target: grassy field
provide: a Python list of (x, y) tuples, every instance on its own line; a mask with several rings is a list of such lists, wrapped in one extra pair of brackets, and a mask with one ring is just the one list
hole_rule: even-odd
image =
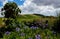
[[(12, 32), (10, 32), (10, 35), (6, 35), (4, 34), (3, 38), (0, 39), (35, 39), (36, 37), (35, 36), (36, 34), (39, 33), (39, 35), (41, 35), (41, 37), (42, 39), (48, 39), (47, 37), (47, 34), (48, 34), (49, 37), (51, 37), (49, 39), (60, 39), (60, 35), (57, 36), (56, 38), (56, 35), (53, 35), (52, 31), (48, 29), (44, 29), (44, 30), (40, 28), (34, 29), (32, 28), (32, 29), (26, 26), (25, 26), (22, 27), (22, 26), (19, 28), (18, 29), (20, 29), (18, 33), (15, 29), (14, 32), (13, 31)], [(19, 15), (19, 17), (17, 18), (19, 22), (22, 23), (24, 21), (28, 22), (28, 21), (32, 22), (33, 20), (42, 21), (44, 23), (46, 20), (48, 20), (48, 24), (49, 24), (49, 26), (53, 26), (53, 24), (56, 19), (56, 18), (53, 17), (43, 17), (43, 16), (39, 16), (40, 15), (26, 14), (26, 15)], [(3, 20), (4, 20), (4, 18), (0, 18), (0, 26), (3, 26)], [(20, 35), (21, 33), (25, 33), (25, 35), (22, 36)], [(25, 29), (24, 27), (26, 27)], [(48, 33), (46, 34), (46, 33)]]
[(40, 21), (38, 20), (45, 22), (47, 19), (48, 21), (50, 26), (53, 26), (53, 24), (56, 19), (57, 18), (51, 17), (45, 17), (37, 15), (29, 14), (31, 15), (26, 14), (28, 15), (21, 15), (21, 16), (17, 18), (19, 22), (26, 21), (31, 21), (35, 20)]
[[(50, 26), (53, 26), (53, 24), (56, 19), (52, 17), (44, 17), (36, 15), (31, 14), (27, 14), (25, 15), (21, 15), (17, 18), (19, 22), (25, 21), (29, 21), (38, 20), (45, 22), (45, 20), (48, 20)], [(3, 22), (4, 18), (0, 18), (0, 26), (3, 26)]]

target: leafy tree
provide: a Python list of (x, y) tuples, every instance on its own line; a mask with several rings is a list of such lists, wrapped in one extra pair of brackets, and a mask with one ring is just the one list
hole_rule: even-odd
[(5, 20), (5, 24), (8, 25), (14, 22), (12, 21), (15, 20), (17, 21), (17, 19), (16, 19), (18, 15), (18, 13), (21, 13), (21, 10), (20, 10), (15, 2), (9, 2), (5, 4), (6, 5), (2, 8), (2, 12), (3, 10), (4, 12), (3, 14), (5, 18), (7, 18), (7, 20)]
[(4, 7), (3, 6), (2, 11), (6, 11), (3, 13), (5, 18), (14, 18), (15, 19), (20, 11), (21, 14), (21, 10), (20, 10), (15, 2), (8, 2), (10, 3), (6, 3)]

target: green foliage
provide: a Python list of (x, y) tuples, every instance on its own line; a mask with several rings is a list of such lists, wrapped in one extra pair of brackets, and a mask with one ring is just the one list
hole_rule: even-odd
[(16, 3), (12, 2), (8, 2), (10, 3), (6, 3), (4, 7), (3, 6), (2, 11), (6, 11), (4, 13), (4, 17), (7, 18), (16, 18), (19, 12), (21, 13), (21, 11), (18, 7)]
[[(32, 29), (26, 26), (21, 27), (23, 26), (21, 26), (19, 32), (16, 32), (15, 29), (13, 33), (13, 31), (9, 33), (11, 34), (9, 35), (5, 35), (4, 34), (3, 39), (26, 39), (30, 38), (35, 39), (35, 35), (39, 33), (39, 34), (41, 37), (41, 39), (48, 39), (46, 38), (48, 34), (49, 36), (50, 39), (51, 39), (55, 38), (53, 39), (59, 39), (54, 35), (53, 35), (52, 31), (51, 31), (48, 29), (43, 30), (40, 28), (36, 29)], [(22, 36), (21, 33), (24, 33)], [(23, 28), (26, 27), (28, 28)]]
[(60, 33), (60, 14), (59, 14), (56, 21), (55, 21), (54, 25), (54, 29), (58, 32)]
[[(20, 10), (15, 2), (9, 2), (7, 3), (6, 3), (2, 9), (2, 11), (6, 11), (4, 13), (4, 17), (7, 18), (4, 22), (5, 22), (6, 26), (8, 25), (12, 25), (13, 21), (16, 21), (18, 20), (16, 19), (18, 15), (19, 11), (21, 14), (21, 10)], [(16, 20), (14, 20), (14, 19), (15, 19)]]
[[(40, 22), (42, 20), (42, 21), (46, 21), (46, 19), (48, 19), (50, 23), (53, 23), (51, 22), (52, 19), (49, 18), (42, 18), (40, 17), (40, 18), (38, 16), (34, 16), (35, 17), (35, 20), (33, 18), (29, 18), (31, 16), (25, 15), (27, 17), (27, 19), (24, 18), (17, 18), (17, 21), (16, 20), (10, 19), (10, 20), (13, 20), (12, 22), (12, 25), (9, 26), (9, 28), (7, 30), (10, 29), (11, 30), (12, 29), (13, 31), (12, 30), (10, 35), (4, 35), (5, 33), (3, 34), (3, 38), (2, 39), (28, 39), (29, 38), (35, 39), (35, 36), (36, 34), (39, 33), (39, 35), (41, 35), (41, 37), (42, 39), (47, 39), (47, 33), (49, 35), (50, 38), (49, 39), (53, 39), (54, 38), (54, 39), (59, 39), (60, 38), (58, 33), (58, 37), (56, 37), (56, 35), (53, 34), (51, 30), (48, 29), (42, 29), (38, 27), (38, 29), (32, 29), (24, 24), (24, 22), (28, 23), (28, 22), (31, 22), (32, 23), (34, 21), (34, 24), (35, 22)], [(12, 26), (14, 24), (15, 27), (15, 22), (16, 24), (20, 24), (21, 26), (19, 27), (20, 29), (19, 32), (16, 32), (15, 28), (17, 27), (13, 28), (13, 26)], [(20, 35), (21, 33), (25, 33), (25, 36), (22, 36)], [(18, 23), (18, 20), (20, 23)], [(37, 20), (39, 18), (39, 20)], [(16, 26), (18, 26), (18, 25), (16, 25)], [(45, 24), (42, 22), (42, 23)], [(40, 19), (42, 19), (40, 20)], [(24, 20), (25, 19), (25, 20)], [(21, 22), (20, 22), (21, 21)]]

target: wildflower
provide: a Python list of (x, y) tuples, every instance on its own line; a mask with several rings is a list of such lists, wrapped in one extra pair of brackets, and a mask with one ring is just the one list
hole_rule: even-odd
[(56, 32), (54, 31), (51, 32), (54, 34), (56, 34)]
[(19, 32), (20, 30), (19, 26), (18, 28), (17, 26), (16, 31)]
[(21, 33), (20, 36), (25, 36), (25, 33)]
[(6, 31), (5, 34), (8, 35), (11, 33), (8, 31)]
[(31, 39), (33, 38), (29, 38), (27, 39)]
[(49, 24), (45, 24), (46, 28), (48, 25)]
[(41, 37), (38, 33), (35, 37), (37, 39), (41, 39)]
[(35, 27), (35, 29), (38, 29), (38, 27)]
[(37, 27), (32, 26), (32, 27), (29, 28), (33, 29), (37, 29), (39, 27)]

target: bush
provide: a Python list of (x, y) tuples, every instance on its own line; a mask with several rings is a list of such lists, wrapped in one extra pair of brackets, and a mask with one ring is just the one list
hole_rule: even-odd
[(54, 30), (60, 33), (60, 14), (59, 14), (56, 21), (54, 23)]

